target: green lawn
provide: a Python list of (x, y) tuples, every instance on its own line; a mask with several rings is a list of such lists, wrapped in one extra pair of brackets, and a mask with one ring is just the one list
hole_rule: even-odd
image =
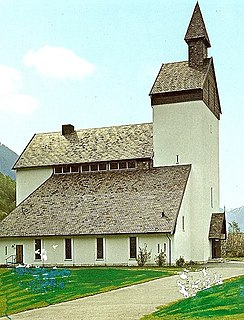
[(167, 268), (159, 270), (143, 268), (139, 269), (131, 268), (90, 268), (66, 269), (20, 268), (14, 269), (0, 269), (0, 316), (11, 314), (26, 310), (45, 306), (73, 299), (111, 290), (117, 288), (147, 281), (157, 278), (168, 276), (176, 273), (177, 269), (171, 269)]
[(231, 320), (233, 319), (244, 320), (244, 276), (225, 281), (222, 285), (215, 286), (203, 291), (199, 291), (195, 297), (184, 299), (161, 308), (151, 315), (147, 315), (141, 319), (145, 320), (181, 320), (186, 319), (190, 320), (194, 319), (205, 320)]
[(244, 262), (244, 257), (228, 257), (224, 259), (227, 259), (225, 260), (232, 261), (237, 261)]

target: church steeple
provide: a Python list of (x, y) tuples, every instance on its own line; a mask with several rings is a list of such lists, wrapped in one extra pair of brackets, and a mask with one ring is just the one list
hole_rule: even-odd
[(211, 47), (210, 41), (207, 32), (198, 2), (197, 2), (192, 15), (186, 34), (184, 39), (188, 45), (188, 58), (189, 66), (197, 69), (201, 69), (204, 63), (204, 59), (208, 57), (208, 48)]

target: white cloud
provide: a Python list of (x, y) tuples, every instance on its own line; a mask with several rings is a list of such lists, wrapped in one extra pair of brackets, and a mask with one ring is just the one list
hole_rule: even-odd
[(36, 51), (32, 50), (28, 51), (24, 58), (24, 64), (29, 67), (33, 67), (39, 73), (43, 75), (55, 78), (67, 79), (76, 79), (80, 80), (86, 76), (92, 74), (94, 70), (94, 66), (87, 61), (77, 56), (75, 53), (68, 49), (60, 47), (54, 47), (46, 45)]
[(22, 113), (26, 114), (31, 113), (37, 108), (37, 101), (32, 97), (28, 95), (24, 94), (20, 92), (23, 86), (21, 75), (16, 69), (6, 66), (0, 64), (0, 111), (11, 112)]

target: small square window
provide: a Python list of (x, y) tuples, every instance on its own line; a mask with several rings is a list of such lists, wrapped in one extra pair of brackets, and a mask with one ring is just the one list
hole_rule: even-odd
[(78, 173), (79, 171), (79, 166), (76, 165), (72, 165), (71, 168), (71, 172), (74, 173)]
[(62, 173), (62, 167), (61, 166), (59, 167), (55, 167), (54, 169), (54, 173), (57, 174)]
[(110, 165), (110, 170), (117, 170), (118, 168), (118, 162), (111, 162)]
[(90, 168), (91, 166), (91, 171), (98, 171), (98, 164), (91, 164), (91, 165)]
[(89, 165), (87, 164), (83, 165), (82, 166), (82, 172), (86, 172), (89, 171)]
[(126, 163), (124, 160), (123, 162), (119, 162), (119, 169), (126, 169), (127, 167)]
[(100, 171), (104, 171), (107, 170), (107, 166), (106, 163), (100, 163), (99, 165), (99, 169)]
[(135, 168), (136, 166), (135, 161), (128, 161), (128, 168)]
[(63, 169), (63, 173), (69, 173), (70, 171), (70, 166), (64, 166)]

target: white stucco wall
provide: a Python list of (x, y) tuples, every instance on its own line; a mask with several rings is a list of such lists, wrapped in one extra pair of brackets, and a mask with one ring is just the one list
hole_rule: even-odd
[[(167, 257), (169, 257), (167, 236), (163, 234), (156, 235), (114, 235), (104, 236), (104, 259), (96, 259), (96, 236), (83, 236), (71, 238), (72, 244), (72, 259), (68, 260), (65, 259), (65, 243), (64, 238), (58, 237), (45, 237), (41, 238), (41, 247), (46, 250), (48, 260), (44, 261), (45, 265), (71, 266), (75, 265), (80, 266), (89, 266), (104, 265), (111, 266), (116, 265), (137, 266), (137, 262), (136, 259), (130, 259), (129, 252), (130, 252), (129, 243), (130, 236), (137, 236), (137, 251), (146, 244), (149, 251), (153, 252), (151, 260), (148, 264), (155, 265), (155, 257), (158, 253), (158, 248), (163, 250), (166, 248)], [(23, 260), (24, 264), (28, 264), (41, 266), (44, 262), (41, 260), (35, 260), (35, 238), (17, 238), (15, 239), (0, 239), (0, 264), (5, 264), (5, 259), (11, 255), (15, 255), (15, 244), (23, 245)], [(6, 252), (6, 246), (7, 248), (7, 255)]]
[[(173, 261), (183, 255), (186, 260), (205, 261), (211, 258), (211, 248), (208, 236), (211, 214), (219, 211), (219, 121), (202, 101), (195, 101), (189, 102), (153, 106), (154, 154), (154, 166), (172, 165), (176, 165), (178, 154), (179, 164), (192, 164), (192, 168), (180, 212), (178, 217), (175, 235), (173, 241)], [(184, 216), (185, 227), (185, 231), (182, 230), (182, 216)], [(211, 201), (211, 187), (213, 196)]]
[(53, 174), (53, 169), (50, 167), (43, 167), (41, 168), (33, 168), (17, 169), (16, 172), (16, 206), (26, 198), (34, 191)]

